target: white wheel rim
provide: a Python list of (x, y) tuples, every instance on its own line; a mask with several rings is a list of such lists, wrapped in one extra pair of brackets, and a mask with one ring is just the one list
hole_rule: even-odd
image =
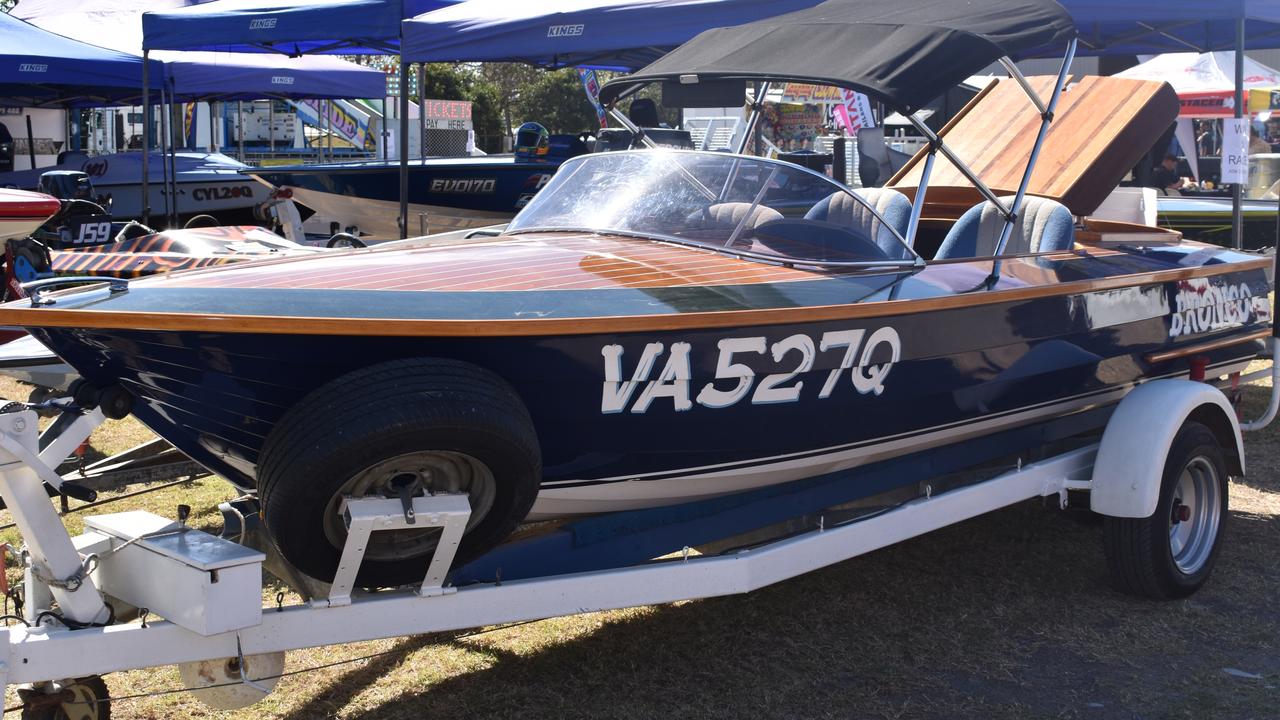
[(1222, 501), (1218, 472), (1212, 462), (1203, 456), (1196, 456), (1184, 467), (1174, 488), (1174, 499), (1169, 518), (1169, 545), (1172, 558), (1178, 570), (1187, 575), (1193, 574), (1202, 569), (1207, 562), (1216, 543), (1220, 521)]

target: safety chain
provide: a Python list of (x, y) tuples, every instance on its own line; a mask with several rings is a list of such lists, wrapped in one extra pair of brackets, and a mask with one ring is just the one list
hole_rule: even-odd
[[(42, 573), (40, 563), (31, 562), (32, 575), (39, 581), (52, 588), (64, 589), (72, 593), (76, 592), (83, 585), (84, 579), (98, 567), (102, 557), (108, 557), (139, 541), (186, 533), (190, 528), (184, 526), (171, 530), (166, 530), (140, 535), (101, 553), (90, 553), (84, 557), (79, 569), (66, 579), (57, 579)], [(29, 554), (24, 550), (24, 554), (29, 560)]]

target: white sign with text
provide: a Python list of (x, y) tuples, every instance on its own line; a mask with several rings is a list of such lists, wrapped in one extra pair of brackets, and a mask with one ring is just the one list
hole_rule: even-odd
[(1220, 183), (1225, 184), (1239, 184), (1244, 185), (1248, 183), (1249, 167), (1248, 149), (1249, 143), (1249, 119), (1231, 119), (1223, 120), (1223, 135), (1221, 173)]

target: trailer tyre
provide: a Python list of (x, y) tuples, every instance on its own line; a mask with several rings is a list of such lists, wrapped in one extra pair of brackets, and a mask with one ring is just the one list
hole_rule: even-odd
[(1176, 435), (1166, 459), (1159, 499), (1155, 512), (1148, 518), (1125, 518), (1107, 517), (1104, 525), (1105, 549), (1114, 585), (1122, 592), (1157, 599), (1174, 599), (1189, 596), (1206, 582), (1216, 562), (1228, 515), (1227, 470), (1221, 446), (1211, 430), (1199, 422), (1187, 421)]
[[(467, 363), (438, 359), (409, 359), (384, 363), (343, 375), (313, 392), (287, 412), (268, 435), (258, 462), (258, 485), (264, 523), (281, 554), (302, 572), (327, 582), (334, 576), (347, 532), (339, 511), (343, 497), (399, 497), (401, 492), (419, 496), (427, 492), (466, 492), (473, 511), (454, 561), (455, 566), (479, 555), (503, 540), (527, 514), (536, 496), (541, 476), (540, 448), (528, 412), (516, 392), (496, 374)], [(421, 582), (434, 552), (438, 529), (378, 531), (370, 539), (356, 582), (363, 587), (386, 587)]]

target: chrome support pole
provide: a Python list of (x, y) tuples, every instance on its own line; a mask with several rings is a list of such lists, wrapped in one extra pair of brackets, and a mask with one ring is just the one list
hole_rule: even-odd
[(144, 49), (143, 53), (142, 76), (142, 145), (141, 170), (142, 174), (141, 197), (141, 207), (142, 221), (144, 225), (149, 225), (150, 219), (149, 189), (149, 148), (150, 144), (149, 89), (149, 50)]
[(762, 111), (766, 96), (771, 86), (771, 82), (765, 81), (761, 85), (757, 93), (749, 116), (740, 141), (735, 151), (736, 154), (745, 154), (747, 147), (755, 133), (755, 129)]
[[(999, 256), (1003, 253), (1013, 229), (1019, 211), (1049, 128), (1077, 47), (1077, 42), (1074, 38), (1069, 44), (1047, 106), (1041, 112), (1042, 121), (1029, 159), (1016, 194), (1006, 216), (1005, 224), (994, 253), (996, 259), (992, 274), (998, 279), (1000, 268)], [(1023, 86), (1039, 109), (1038, 96), (1029, 87)]]
[(658, 148), (657, 144), (646, 135), (642, 133), (641, 128), (633, 123), (627, 116), (615, 107), (611, 107), (608, 112), (610, 116), (616, 120), (625, 128), (641, 139), (641, 142), (647, 147), (651, 149)]
[(999, 63), (1022, 88), (1042, 115), (1048, 111), (1043, 101), (1030, 85), (1021, 71), (1013, 61), (1008, 56), (1000, 58)]
[(927, 188), (937, 153), (935, 148), (931, 148), (929, 153), (925, 157), (924, 166), (922, 170), (921, 177), (912, 206), (907, 231), (906, 243), (908, 247), (914, 250), (914, 243), (916, 239), (919, 223), (922, 213)]
[(927, 126), (911, 114), (902, 113), (922, 135), (928, 139), (952, 164), (983, 196), (986, 200), (1001, 207), (995, 194), (951, 149), (947, 144)]

